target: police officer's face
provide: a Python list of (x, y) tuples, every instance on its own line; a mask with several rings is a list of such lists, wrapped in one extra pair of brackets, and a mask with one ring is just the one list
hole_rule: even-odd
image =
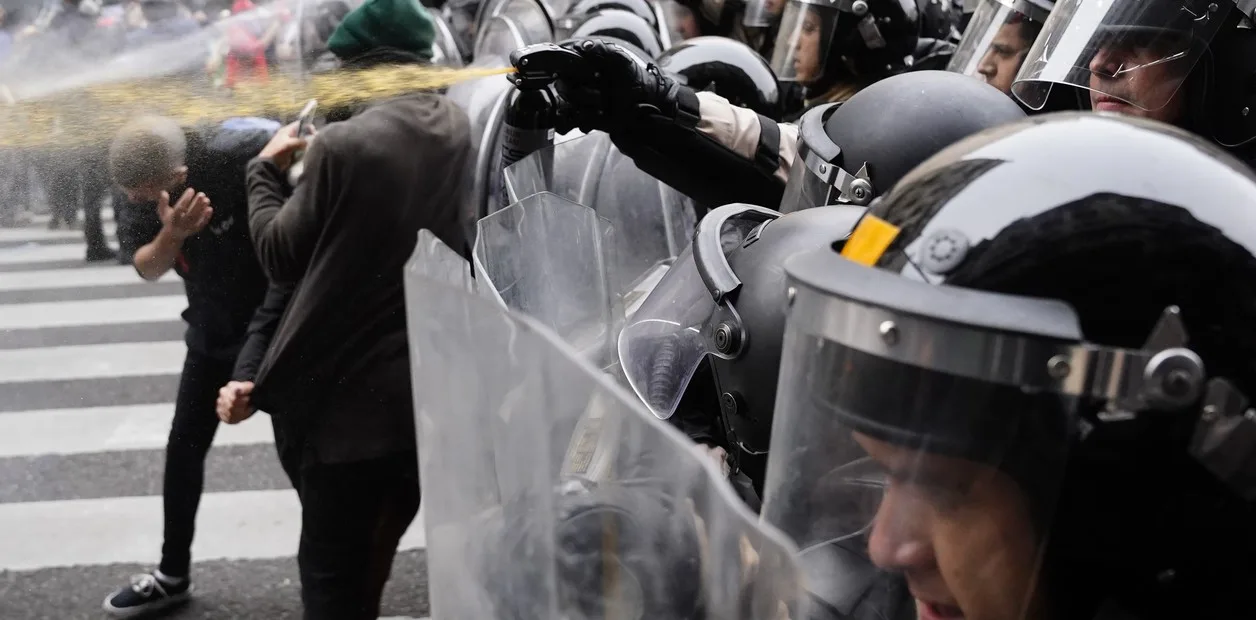
[(878, 567), (904, 576), (916, 601), (919, 620), (1038, 620), (1044, 617), (1039, 604), (1035, 603), (1040, 540), (1033, 526), (1027, 499), (1013, 480), (993, 467), (957, 458), (903, 448), (857, 433), (853, 436), (874, 461), (886, 470), (889, 482), (869, 534), (869, 556)]
[[(1092, 109), (1097, 111), (1116, 112), (1171, 123), (1180, 121), (1183, 109), (1183, 95), (1180, 87), (1186, 77), (1181, 63), (1166, 55), (1165, 51), (1148, 46), (1121, 43), (1101, 46), (1090, 62), (1090, 94)], [(1144, 107), (1133, 105), (1129, 102), (1137, 102)]]
[(986, 82), (1007, 94), (1011, 93), (1012, 81), (1024, 60), (1029, 47), (1032, 41), (1026, 41), (1022, 36), (1022, 25), (1018, 23), (1003, 24), (992, 40), (978, 67), (978, 72)]
[(804, 17), (802, 27), (795, 47), (794, 70), (797, 81), (805, 84), (813, 82), (820, 77), (820, 45), (822, 20), (816, 12), (808, 10)]

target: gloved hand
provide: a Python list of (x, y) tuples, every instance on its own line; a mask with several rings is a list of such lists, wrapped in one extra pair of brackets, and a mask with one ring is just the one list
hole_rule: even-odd
[(579, 40), (562, 43), (562, 47), (580, 54), (587, 63), (587, 71), (560, 76), (554, 85), (555, 91), (568, 104), (559, 108), (555, 128), (563, 134), (576, 126), (583, 131), (599, 130), (614, 134), (621, 131), (630, 131), (635, 124), (649, 116), (674, 121), (682, 112), (680, 102), (681, 90), (686, 88), (660, 71), (654, 63), (646, 64), (619, 45), (599, 40)]

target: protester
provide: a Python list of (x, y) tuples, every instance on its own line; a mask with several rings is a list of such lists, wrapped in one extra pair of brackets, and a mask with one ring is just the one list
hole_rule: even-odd
[(186, 342), (188, 350), (182, 371), (167, 448), (163, 492), (165, 525), (161, 564), (153, 572), (133, 577), (132, 584), (113, 593), (103, 602), (104, 610), (116, 617), (128, 617), (169, 607), (187, 599), (191, 592), (190, 567), (195, 518), (204, 483), (204, 462), (218, 425), (215, 404), (218, 389), (230, 379), (252, 315), (264, 296), (267, 284), (248, 237), (246, 191), (243, 181), (246, 164), (267, 142), (279, 124), (259, 119), (236, 119), (214, 126), (185, 131), (169, 118), (145, 117), (128, 124), (117, 135), (109, 150), (109, 172), (130, 200), (117, 234), (124, 252), (134, 256), (134, 268), (145, 280), (154, 281), (173, 269), (184, 281), (188, 298)]
[[(258, 370), (281, 319), (292, 297), (294, 286), (290, 285), (271, 285), (248, 327), (247, 338), (237, 358), (231, 380), (218, 391), (217, 410), (219, 419), (226, 424), (236, 424), (250, 418), (256, 411), (251, 398)], [(287, 438), (284, 425), (276, 418), (271, 418), (277, 451), (281, 456), (296, 448)], [(293, 485), (300, 492), (299, 459), (280, 457), (281, 464)]]
[(131, 30), (127, 36), (127, 49), (136, 49), (161, 42), (172, 41), (192, 36), (200, 31), (200, 25), (195, 21), (184, 7), (173, 0), (140, 0), (139, 5), (139, 19), (142, 26)]
[[(377, 618), (381, 594), (398, 542), (418, 511), (419, 497), (402, 275), (420, 229), (431, 229), (450, 247), (466, 247), (456, 207), (471, 153), (469, 122), (463, 111), (441, 94), (416, 93), (376, 102), (348, 112), (348, 120), (330, 124), (308, 144), (303, 179), (285, 203), (286, 174), (295, 150), (307, 148), (306, 141), (292, 136), (293, 127), (283, 129), (248, 167), (250, 227), (259, 259), (272, 282), (296, 284), (289, 311), (282, 318), (257, 376), (250, 403), (272, 414), (297, 449), (283, 455), (288, 470), (299, 470), (298, 484), (303, 506), (303, 527), (298, 558), (307, 620)], [(422, 6), (411, 0), (369, 0), (347, 15), (329, 40), (329, 49), (351, 70), (386, 64), (425, 63), (431, 58), (435, 22)]]
[(268, 20), (257, 14), (258, 10), (255, 4), (249, 0), (236, 0), (232, 7), (233, 18), (226, 26), (225, 86), (232, 88), (246, 81), (265, 81), (269, 79), (267, 51), (279, 33), (281, 23), (276, 19)]

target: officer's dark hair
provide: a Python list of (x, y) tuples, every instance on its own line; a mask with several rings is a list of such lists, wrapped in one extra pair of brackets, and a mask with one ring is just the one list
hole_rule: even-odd
[(1026, 51), (1033, 43), (1042, 30), (1043, 24), (1024, 15), (1012, 10), (1002, 24), (1007, 25), (1019, 25), (1018, 34), (1021, 39), (1026, 43)]

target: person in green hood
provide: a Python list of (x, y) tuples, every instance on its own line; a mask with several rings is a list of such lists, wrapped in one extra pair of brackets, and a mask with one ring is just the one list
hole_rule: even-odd
[[(469, 120), (458, 106), (440, 93), (418, 92), (342, 110), (312, 138), (294, 135), (295, 125), (283, 128), (247, 169), (250, 232), (260, 263), (274, 285), (294, 285), (291, 300), (273, 332), (242, 412), (225, 402), (229, 424), (245, 419), (254, 407), (271, 413), (279, 456), (302, 500), (303, 523), (298, 556), (305, 620), (357, 620), (378, 617), (381, 596), (400, 539), (417, 514), (420, 497), (402, 281), (403, 268), (413, 249), (420, 229), (430, 229), (452, 248), (468, 247), (457, 211), (472, 152)], [(346, 71), (388, 64), (424, 63), (431, 59), (435, 30), (433, 19), (417, 0), (367, 0), (343, 19), (327, 43)], [(304, 150), (303, 172), (289, 191), (288, 170), (299, 150)]]

